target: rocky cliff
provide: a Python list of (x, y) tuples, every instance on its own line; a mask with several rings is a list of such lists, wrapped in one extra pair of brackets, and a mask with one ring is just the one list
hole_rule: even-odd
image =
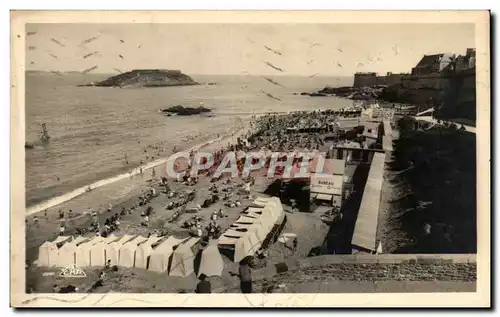
[(111, 87), (118, 87), (122, 88), (129, 87), (137, 88), (144, 87), (161, 87), (174, 86), (195, 85), (199, 84), (189, 76), (182, 73), (182, 72), (175, 70), (141, 69), (143, 70), (134, 70), (114, 76), (100, 82), (82, 85), (79, 86)]

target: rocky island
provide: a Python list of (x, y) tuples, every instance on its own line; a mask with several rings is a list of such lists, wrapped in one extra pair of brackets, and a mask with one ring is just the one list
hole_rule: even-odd
[(175, 114), (183, 116), (194, 115), (203, 113), (207, 113), (211, 112), (211, 109), (200, 106), (196, 108), (192, 107), (185, 107), (181, 105), (177, 105), (164, 109), (160, 109), (161, 113), (166, 113), (170, 115)]
[(388, 86), (380, 85), (376, 86), (368, 87), (352, 87), (348, 86), (340, 87), (326, 87), (319, 91), (311, 93), (303, 92), (302, 91), (301, 95), (307, 95), (313, 97), (319, 97), (334, 96), (348, 98), (354, 100), (368, 100), (379, 99), (384, 90)]
[(174, 86), (197, 85), (199, 84), (189, 76), (177, 70), (142, 69), (134, 70), (111, 77), (103, 81), (94, 83), (79, 85), (77, 86), (106, 87), (134, 88), (151, 87), (163, 87)]

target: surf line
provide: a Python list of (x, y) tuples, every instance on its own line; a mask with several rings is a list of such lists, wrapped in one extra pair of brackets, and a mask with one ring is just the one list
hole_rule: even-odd
[[(29, 216), (58, 205), (68, 201), (86, 193), (90, 190), (99, 188), (139, 174), (143, 171), (153, 168), (166, 163), (169, 160), (170, 156), (168, 157), (159, 159), (149, 163), (141, 165), (129, 172), (124, 173), (108, 178), (100, 180), (89, 185), (84, 186), (59, 196), (54, 197), (35, 205), (26, 208), (25, 217)], [(231, 137), (231, 133), (222, 136), (194, 146), (181, 152), (188, 153), (191, 151), (196, 151), (204, 147), (220, 141), (227, 137)], [(244, 128), (240, 128), (236, 133), (241, 133)]]

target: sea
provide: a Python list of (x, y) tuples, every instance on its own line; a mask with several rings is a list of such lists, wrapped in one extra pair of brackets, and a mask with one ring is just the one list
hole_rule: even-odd
[[(352, 85), (353, 77), (315, 77), (267, 76), (273, 83), (260, 76), (204, 75), (190, 75), (196, 82), (216, 84), (208, 85), (152, 88), (137, 88), (77, 87), (77, 85), (106, 79), (112, 75), (94, 74), (27, 72), (26, 77), (26, 104), (25, 109), (26, 131), (26, 142), (35, 144), (35, 148), (26, 150), (26, 206), (31, 207), (79, 188), (86, 188), (89, 184), (125, 173), (155, 156), (168, 156), (175, 145), (179, 150), (186, 146), (186, 137), (190, 136), (202, 142), (232, 131), (244, 120), (252, 116), (273, 112), (287, 112), (301, 110), (334, 109), (351, 106), (352, 100), (333, 97), (319, 97), (301, 96), (300, 92), (315, 92), (327, 86), (334, 87)], [(195, 107), (202, 105), (212, 109), (213, 116), (167, 116), (158, 111), (173, 105), (181, 105)], [(46, 124), (51, 139), (46, 145), (39, 142), (42, 122)], [(166, 150), (161, 153), (153, 147)]]

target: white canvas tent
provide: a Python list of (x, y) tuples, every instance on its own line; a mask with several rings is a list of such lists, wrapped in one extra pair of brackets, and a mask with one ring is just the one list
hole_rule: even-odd
[(275, 197), (270, 198), (259, 198), (254, 201), (253, 206), (248, 208), (245, 215), (240, 216), (219, 239), (218, 244), (224, 248), (229, 247), (234, 249), (234, 261), (238, 262), (247, 256), (253, 255), (261, 246), (275, 225), (282, 219), (283, 209), (280, 200)]
[(273, 199), (272, 197), (268, 198), (262, 197), (258, 197), (252, 202), (252, 206), (251, 207), (263, 208), (267, 203), (269, 201)]
[(194, 272), (194, 263), (195, 253), (193, 252), (196, 244), (199, 242), (200, 238), (191, 238), (178, 246), (176, 250), (174, 250), (172, 257), (172, 261), (169, 273), (170, 276), (179, 276), (184, 277), (188, 276)]
[(169, 260), (173, 252), (173, 248), (181, 243), (187, 239), (178, 239), (172, 236), (171, 236), (165, 240), (158, 245), (153, 250), (150, 256), (149, 264), (148, 266), (148, 270), (157, 272), (161, 273), (168, 270)]
[(246, 216), (254, 218), (259, 217), (262, 213), (264, 206), (260, 207), (250, 207), (248, 208), (243, 212)]
[(97, 236), (83, 243), (78, 246), (75, 253), (76, 261), (76, 265), (79, 267), (85, 267), (90, 266), (91, 261), (90, 257), (90, 253), (92, 246), (101, 242), (104, 238), (100, 236)]
[(117, 240), (105, 245), (105, 254), (106, 258), (105, 259), (106, 263), (109, 259), (111, 265), (118, 265), (119, 255), (119, 251), (122, 245), (135, 238), (133, 237), (135, 236), (128, 235), (124, 235), (121, 239)]
[(148, 240), (148, 238), (140, 236), (137, 236), (136, 238), (127, 242), (120, 247), (119, 252), (119, 258), (118, 265), (121, 267), (134, 267), (135, 255), (136, 250), (140, 244)]
[(244, 215), (241, 215), (235, 222), (235, 224), (253, 224), (256, 220), (256, 218), (249, 217)]
[(257, 250), (262, 246), (262, 242), (253, 231), (248, 231), (246, 235), (241, 237), (236, 241), (235, 245), (234, 258), (234, 262), (239, 262), (248, 256), (254, 255)]
[(106, 262), (105, 246), (108, 244), (118, 240), (118, 239), (120, 239), (113, 235), (109, 235), (109, 236), (100, 241), (100, 242), (93, 245), (92, 246), (90, 250), (90, 265), (93, 266), (105, 266)]
[(148, 260), (149, 257), (153, 251), (153, 245), (159, 242), (162, 238), (156, 236), (152, 236), (146, 241), (140, 244), (136, 250), (135, 255), (135, 267), (138, 268), (146, 269), (147, 268)]
[(203, 251), (201, 255), (200, 265), (198, 271), (198, 275), (199, 277), (202, 273), (208, 277), (213, 276), (221, 276), (223, 269), (224, 265), (223, 260), (216, 243), (210, 243)]
[(63, 267), (67, 267), (75, 264), (76, 262), (75, 256), (78, 246), (88, 240), (88, 238), (85, 238), (81, 236), (79, 236), (73, 240), (69, 242), (66, 242), (59, 250), (58, 266)]
[(58, 245), (60, 245), (73, 238), (70, 236), (59, 236), (56, 240), (52, 242), (48, 241), (44, 242), (39, 248), (39, 252), (37, 264), (39, 266), (56, 266), (58, 263), (59, 249)]

